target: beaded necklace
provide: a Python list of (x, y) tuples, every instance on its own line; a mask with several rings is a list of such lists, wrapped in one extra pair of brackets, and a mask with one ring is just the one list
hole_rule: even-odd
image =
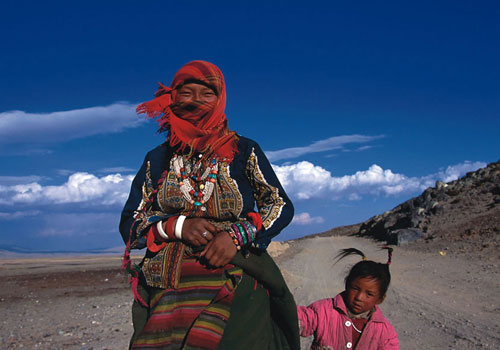
[(192, 164), (187, 162), (184, 166), (184, 160), (182, 156), (175, 154), (172, 160), (172, 166), (178, 182), (180, 190), (185, 200), (191, 204), (197, 209), (206, 210), (204, 206), (211, 196), (215, 187), (215, 184), (218, 172), (218, 163), (215, 157), (212, 158), (203, 173), (199, 175), (201, 167), (201, 154), (199, 159)]

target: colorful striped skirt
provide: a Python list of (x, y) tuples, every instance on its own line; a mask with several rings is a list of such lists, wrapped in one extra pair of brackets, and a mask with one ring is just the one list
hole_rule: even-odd
[[(264, 262), (259, 258), (256, 270), (263, 270), (287, 292), (275, 298), (262, 284), (235, 265), (228, 265), (223, 268), (208, 269), (194, 258), (183, 259), (178, 287), (174, 289), (149, 288), (140, 290), (142, 297), (149, 301), (150, 307), (148, 311), (135, 302), (133, 307), (134, 335), (131, 342), (131, 349), (196, 349), (200, 350), (251, 349), (299, 349), (298, 340), (298, 324), (293, 296), (289, 292), (279, 270), (267, 253)], [(245, 259), (244, 263), (252, 263), (253, 259)]]

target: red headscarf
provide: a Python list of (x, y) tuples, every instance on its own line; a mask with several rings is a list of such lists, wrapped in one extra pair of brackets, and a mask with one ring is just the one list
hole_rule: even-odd
[[(153, 100), (140, 104), (137, 108), (137, 113), (146, 113), (149, 118), (158, 118), (160, 132), (169, 131), (169, 144), (174, 147), (178, 147), (180, 152), (188, 151), (190, 157), (194, 151), (202, 153), (205, 158), (214, 154), (221, 159), (225, 158), (230, 163), (237, 152), (237, 143), (238, 137), (234, 131), (229, 130), (224, 112), (226, 103), (226, 95), (224, 77), (218, 67), (206, 61), (192, 61), (183, 66), (175, 75), (169, 88), (161, 84)], [(188, 83), (195, 83), (205, 85), (215, 91), (218, 97), (216, 102), (212, 104), (206, 103), (196, 103), (190, 104), (174, 103), (178, 89)]]

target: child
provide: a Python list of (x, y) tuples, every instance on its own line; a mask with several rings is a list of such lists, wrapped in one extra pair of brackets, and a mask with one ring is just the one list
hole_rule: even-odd
[(365, 255), (359, 250), (352, 248), (342, 250), (338, 256), (339, 260), (349, 255), (356, 254), (361, 256), (364, 260), (354, 265), (345, 279), (345, 290), (334, 298), (330, 298), (317, 301), (307, 307), (297, 306), (301, 336), (307, 337), (314, 334), (314, 340), (310, 350), (335, 350), (346, 349), (369, 350), (399, 350), (399, 344), (395, 329), (383, 315), (377, 305), (382, 303), (385, 298), (390, 281), (389, 266), (391, 262), (392, 248), (384, 247), (388, 252), (389, 257), (387, 264), (377, 263), (373, 261), (367, 261)]

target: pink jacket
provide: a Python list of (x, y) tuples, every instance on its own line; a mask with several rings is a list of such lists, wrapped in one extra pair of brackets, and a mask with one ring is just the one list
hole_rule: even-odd
[[(314, 340), (310, 350), (336, 350), (353, 349), (351, 321), (347, 314), (347, 310), (340, 293), (333, 300), (330, 298), (317, 301), (307, 307), (303, 306), (297, 306), (301, 336), (309, 336), (314, 334)], [(384, 316), (377, 306), (375, 311), (366, 325), (357, 345), (355, 350), (399, 350), (399, 343), (397, 338), (397, 334), (394, 328)]]

